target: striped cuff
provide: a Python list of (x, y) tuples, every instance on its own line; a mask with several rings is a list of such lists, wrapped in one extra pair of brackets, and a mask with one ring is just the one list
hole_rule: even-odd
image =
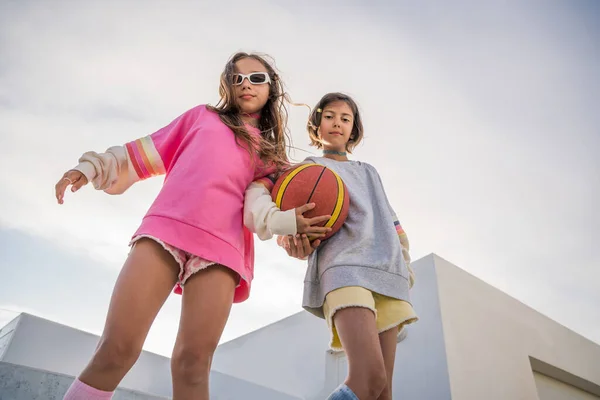
[(397, 216), (394, 215), (394, 225), (398, 236), (406, 235), (397, 217)]
[(145, 137), (126, 144), (127, 153), (138, 176), (141, 180), (149, 178), (153, 176), (161, 175), (165, 173), (164, 165), (160, 156), (150, 136)]

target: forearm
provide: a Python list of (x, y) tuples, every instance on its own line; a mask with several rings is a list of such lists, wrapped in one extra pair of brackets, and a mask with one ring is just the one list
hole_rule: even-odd
[(244, 215), (244, 223), (246, 227), (256, 234), (262, 240), (266, 240), (270, 239), (275, 235), (293, 235), (297, 233), (295, 209), (281, 211), (272, 200), (269, 190), (262, 184), (255, 182), (248, 187), (245, 194)]

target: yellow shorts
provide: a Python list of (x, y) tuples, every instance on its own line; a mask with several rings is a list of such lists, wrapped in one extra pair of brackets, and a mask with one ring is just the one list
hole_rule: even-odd
[(341, 309), (349, 307), (361, 307), (370, 309), (375, 313), (377, 330), (381, 333), (390, 329), (398, 327), (398, 334), (405, 325), (415, 322), (419, 319), (409, 302), (392, 298), (376, 293), (362, 287), (355, 286), (339, 288), (327, 294), (323, 306), (323, 312), (331, 333), (331, 339), (330, 346), (333, 351), (343, 351), (343, 347), (339, 338), (333, 319), (335, 312)]

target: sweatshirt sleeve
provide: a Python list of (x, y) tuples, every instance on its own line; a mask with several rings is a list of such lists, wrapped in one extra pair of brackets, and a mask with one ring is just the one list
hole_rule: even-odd
[(270, 193), (275, 181), (274, 176), (270, 176), (262, 178), (250, 184), (245, 193), (244, 214), (244, 225), (251, 231), (255, 233), (262, 240), (267, 240), (271, 238), (275, 235), (292, 235), (297, 233), (295, 209), (281, 211), (273, 201)]
[(84, 153), (79, 160), (79, 164), (72, 169), (80, 171), (97, 190), (102, 190), (109, 194), (120, 194), (124, 192), (135, 183), (153, 176), (163, 175), (169, 170), (175, 154), (195, 119), (196, 109), (192, 109), (183, 114), (166, 126), (151, 134), (120, 146), (109, 147), (104, 153), (97, 153), (92, 151)]
[(402, 255), (408, 270), (409, 276), (410, 287), (412, 288), (414, 284), (415, 280), (415, 275), (410, 264), (411, 260), (410, 253), (410, 245), (407, 234), (402, 227), (398, 218), (386, 195), (382, 180), (378, 173), (374, 167), (372, 167), (373, 172), (379, 183), (384, 194), (386, 201), (386, 205), (388, 209), (399, 239), (402, 250)]
[(414, 272), (410, 265), (411, 260), (410, 253), (410, 246), (407, 234), (406, 234), (401, 225), (396, 215), (394, 213), (393, 217), (394, 223), (399, 239), (402, 249), (402, 254), (409, 273), (410, 285), (411, 289), (414, 284), (415, 278)]

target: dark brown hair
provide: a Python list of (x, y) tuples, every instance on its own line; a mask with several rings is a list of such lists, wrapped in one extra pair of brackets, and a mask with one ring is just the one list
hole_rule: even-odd
[(322, 113), (329, 104), (336, 101), (343, 101), (349, 106), (353, 114), (353, 125), (349, 140), (346, 145), (346, 151), (352, 154), (352, 150), (362, 141), (364, 133), (363, 128), (362, 121), (358, 107), (355, 101), (349, 96), (338, 92), (325, 94), (313, 109), (308, 121), (307, 128), (312, 146), (316, 146), (319, 150), (323, 147), (319, 139), (318, 130), (322, 117)]
[[(272, 164), (280, 169), (289, 164), (286, 151), (289, 138), (287, 126), (288, 115), (285, 101), (289, 101), (289, 96), (285, 93), (283, 84), (273, 65), (265, 59), (269, 56), (242, 52), (238, 52), (229, 59), (221, 75), (219, 91), (220, 99), (216, 106), (207, 105), (208, 109), (218, 114), (222, 122), (234, 132), (238, 145), (241, 140), (250, 153), (257, 151), (261, 159), (268, 164)], [(234, 63), (245, 58), (251, 58), (260, 62), (266, 69), (271, 79), (268, 99), (261, 111), (261, 116), (258, 122), (258, 128), (261, 133), (261, 139), (256, 139), (245, 129), (235, 98), (232, 82), (233, 76), (236, 72)]]

